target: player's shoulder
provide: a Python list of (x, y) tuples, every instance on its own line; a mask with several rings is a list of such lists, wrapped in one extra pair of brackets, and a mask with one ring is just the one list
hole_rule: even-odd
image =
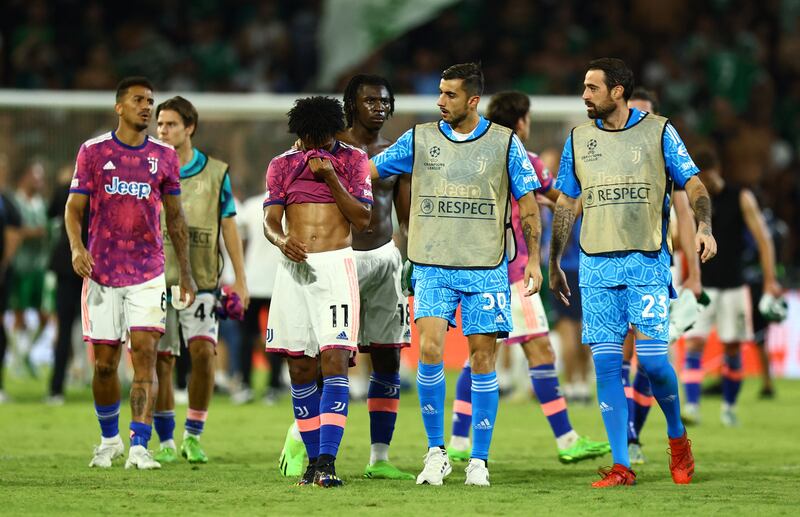
[(173, 146), (157, 138), (150, 136), (148, 136), (148, 142), (155, 145), (163, 147), (170, 150), (175, 150)]
[(89, 139), (85, 141), (82, 145), (82, 147), (88, 150), (89, 149), (105, 142), (113, 140), (112, 131), (107, 132), (100, 135)]
[(345, 154), (355, 155), (359, 157), (363, 156), (366, 157), (367, 153), (362, 149), (354, 145), (347, 143), (343, 141), (339, 140), (339, 151)]
[(268, 170), (276, 170), (287, 167), (290, 162), (297, 160), (303, 155), (302, 151), (292, 148), (291, 148), (276, 156), (271, 159), (268, 166)]

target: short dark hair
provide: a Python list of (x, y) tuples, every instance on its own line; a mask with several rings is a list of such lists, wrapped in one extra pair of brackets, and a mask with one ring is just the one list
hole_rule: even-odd
[(357, 74), (351, 78), (345, 88), (343, 96), (344, 102), (344, 111), (347, 127), (352, 127), (354, 123), (355, 114), (357, 110), (356, 105), (357, 97), (359, 88), (363, 85), (376, 86), (382, 86), (386, 88), (388, 92), (390, 101), (390, 107), (386, 117), (387, 119), (393, 114), (395, 107), (395, 101), (394, 92), (391, 85), (387, 79), (381, 76), (369, 74)]
[(484, 86), (484, 76), (479, 62), (472, 62), (468, 63), (456, 64), (449, 67), (442, 72), (441, 77), (443, 80), (462, 79), (462, 88), (467, 92), (469, 96), (479, 96), (483, 94)]
[(129, 89), (134, 86), (141, 86), (149, 89), (153, 92), (155, 90), (151, 81), (145, 77), (141, 76), (133, 76), (122, 79), (118, 84), (116, 90), (116, 102), (120, 102)]
[(524, 117), (530, 111), (530, 98), (525, 94), (518, 91), (505, 91), (494, 94), (491, 99), (487, 111), (487, 117), (490, 121), (514, 130), (519, 119)]
[(287, 113), (288, 119), (289, 132), (294, 134), (303, 139), (307, 138), (315, 142), (320, 142), (334, 136), (345, 128), (343, 110), (341, 102), (333, 98), (321, 96), (315, 96), (296, 100), (291, 110)]
[(659, 114), (660, 107), (657, 94), (652, 90), (647, 89), (642, 87), (636, 87), (633, 91), (631, 95), (630, 100), (640, 100), (650, 102), (652, 106), (652, 110), (653, 114)]
[(718, 168), (720, 164), (719, 158), (715, 149), (709, 145), (705, 145), (693, 153), (693, 159), (697, 167), (702, 171), (710, 169)]
[(191, 102), (180, 96), (175, 96), (159, 104), (156, 109), (156, 117), (157, 119), (161, 111), (166, 110), (175, 111), (181, 118), (185, 127), (194, 126), (194, 128), (190, 136), (193, 136), (197, 128), (199, 120), (198, 112)]
[(634, 78), (633, 73), (623, 60), (616, 58), (599, 58), (590, 62), (588, 66), (588, 70), (602, 70), (605, 74), (605, 83), (609, 90), (617, 86), (622, 86), (624, 90), (623, 95), (624, 100), (628, 101), (632, 95), (634, 84)]

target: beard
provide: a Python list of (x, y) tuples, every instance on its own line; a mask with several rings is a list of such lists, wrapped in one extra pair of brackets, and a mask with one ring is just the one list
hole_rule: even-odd
[(603, 119), (615, 111), (616, 106), (613, 101), (607, 103), (596, 105), (598, 104), (593, 104), (592, 106), (588, 106), (587, 114), (590, 119)]
[(450, 121), (445, 121), (453, 128), (459, 126), (461, 122), (465, 120), (467, 116), (466, 112), (460, 115), (455, 115), (451, 112), (449, 113), (450, 117)]

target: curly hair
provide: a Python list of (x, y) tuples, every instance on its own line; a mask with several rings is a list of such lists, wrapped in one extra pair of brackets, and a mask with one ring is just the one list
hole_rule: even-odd
[(287, 113), (289, 131), (302, 139), (317, 143), (322, 142), (334, 136), (345, 128), (343, 110), (341, 102), (333, 98), (321, 96), (315, 96), (296, 100), (291, 110)]
[(345, 88), (343, 96), (344, 102), (344, 110), (347, 128), (353, 127), (355, 116), (357, 109), (356, 105), (358, 92), (359, 88), (363, 85), (374, 86), (382, 86), (386, 88), (389, 95), (390, 107), (386, 117), (387, 119), (393, 114), (395, 107), (395, 99), (393, 90), (391, 85), (387, 79), (381, 76), (368, 74), (358, 74), (352, 77)]

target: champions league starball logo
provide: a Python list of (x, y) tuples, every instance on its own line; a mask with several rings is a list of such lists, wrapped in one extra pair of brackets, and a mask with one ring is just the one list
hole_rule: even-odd
[(591, 139), (587, 142), (587, 146), (589, 154), (594, 154), (597, 147), (597, 142), (595, 139)]
[(429, 150), (429, 154), (431, 158), (438, 158), (441, 152), (440, 148), (437, 146), (432, 146)]
[(431, 214), (434, 208), (434, 204), (432, 200), (425, 198), (421, 203), (420, 208), (422, 213), (426, 215)]

